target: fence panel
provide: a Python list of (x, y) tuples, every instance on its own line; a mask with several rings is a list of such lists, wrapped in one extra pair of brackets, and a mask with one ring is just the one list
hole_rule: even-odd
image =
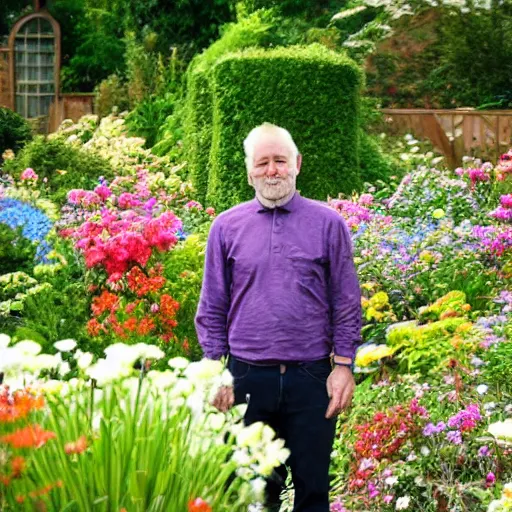
[(436, 149), (442, 152), (451, 168), (460, 165), (464, 155), (477, 156), (495, 162), (501, 153), (506, 152), (512, 144), (512, 110), (480, 111), (465, 109), (448, 110), (400, 109), (382, 109), (385, 121), (385, 132), (396, 135), (412, 134), (417, 138), (430, 140)]

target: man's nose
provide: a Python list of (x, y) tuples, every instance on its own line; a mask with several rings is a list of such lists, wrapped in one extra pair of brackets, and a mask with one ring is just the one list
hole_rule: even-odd
[(278, 171), (276, 163), (274, 161), (270, 161), (268, 165), (267, 174), (269, 175), (273, 175), (277, 174)]

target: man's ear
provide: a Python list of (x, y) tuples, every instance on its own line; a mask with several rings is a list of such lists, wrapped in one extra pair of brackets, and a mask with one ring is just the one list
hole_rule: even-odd
[(299, 174), (301, 166), (302, 160), (302, 155), (300, 154), (297, 155), (297, 160), (296, 164), (297, 174)]
[(249, 185), (253, 187), (254, 186), (253, 183), (251, 174), (248, 171), (247, 176)]

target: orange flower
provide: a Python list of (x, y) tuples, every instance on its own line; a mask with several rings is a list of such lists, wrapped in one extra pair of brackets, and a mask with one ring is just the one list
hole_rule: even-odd
[(146, 317), (144, 317), (140, 322), (137, 328), (137, 334), (143, 336), (149, 334), (155, 327), (154, 321), (150, 318)]
[(205, 501), (201, 498), (196, 498), (196, 499), (189, 501), (188, 506), (188, 511), (191, 512), (211, 512), (212, 510), (211, 506)]
[(62, 481), (58, 479), (58, 481), (46, 485), (39, 489), (30, 492), (29, 495), (31, 498), (35, 498), (48, 494), (53, 488), (58, 487), (62, 487), (63, 485)]
[(70, 442), (65, 444), (64, 449), (65, 453), (69, 455), (72, 454), (79, 454), (86, 450), (87, 446), (87, 441), (86, 436), (82, 436), (75, 442)]
[(111, 293), (104, 289), (100, 296), (94, 298), (91, 307), (92, 312), (95, 316), (99, 316), (106, 311), (114, 311), (118, 308), (119, 304), (119, 297), (115, 294)]
[(8, 443), (14, 448), (38, 448), (44, 445), (47, 441), (56, 437), (56, 433), (49, 431), (45, 431), (37, 424), (35, 426), (30, 425), (11, 434), (0, 437), (0, 442)]
[(23, 456), (18, 456), (13, 458), (11, 462), (12, 472), (12, 478), (19, 478), (26, 467), (26, 462)]
[(24, 418), (33, 410), (44, 408), (44, 398), (40, 395), (35, 395), (28, 390), (21, 390), (17, 391), (11, 395), (7, 386), (0, 391), (0, 422), (13, 422)]
[(4, 475), (0, 475), (0, 483), (5, 486), (9, 486), (11, 481), (11, 478), (8, 476)]
[(94, 319), (89, 320), (87, 324), (87, 330), (89, 334), (93, 337), (97, 337), (100, 333), (102, 331), (106, 331), (106, 330), (102, 324), (100, 324), (96, 318), (92, 318)]
[(16, 499), (16, 502), (22, 504), (20, 503), (24, 503), (25, 499), (25, 497), (21, 495), (17, 495), (15, 499)]

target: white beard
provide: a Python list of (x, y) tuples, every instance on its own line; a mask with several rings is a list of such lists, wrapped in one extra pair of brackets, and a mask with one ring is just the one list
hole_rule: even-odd
[(271, 178), (263, 177), (257, 178), (251, 177), (251, 185), (255, 188), (257, 197), (264, 206), (272, 208), (286, 203), (293, 195), (296, 189), (296, 172), (292, 169), (286, 178)]

